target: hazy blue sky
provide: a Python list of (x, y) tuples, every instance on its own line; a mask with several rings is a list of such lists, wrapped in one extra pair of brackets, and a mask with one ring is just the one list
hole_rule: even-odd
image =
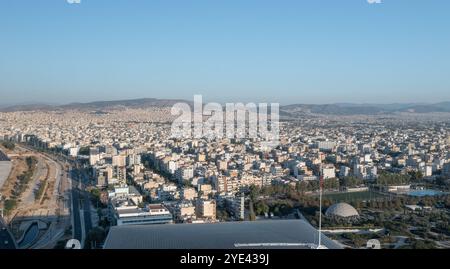
[(378, 103), (403, 102), (436, 102), (450, 99), (450, 0), (383, 0), (383, 4), (368, 4), (367, 0), (178, 0), (81, 0), (81, 4), (68, 4), (66, 0), (0, 0), (0, 104), (37, 102), (64, 103), (79, 101), (124, 99), (146, 97), (192, 99), (194, 93), (203, 94), (207, 101), (267, 101), (289, 103), (367, 102)]

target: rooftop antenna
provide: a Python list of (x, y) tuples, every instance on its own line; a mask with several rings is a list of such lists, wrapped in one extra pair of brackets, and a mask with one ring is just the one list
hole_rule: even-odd
[(319, 181), (320, 185), (319, 183), (319, 220), (318, 239), (318, 244), (317, 249), (323, 249), (324, 247), (321, 243), (321, 234), (322, 216), (322, 197), (323, 181), (323, 177), (322, 173), (321, 173)]

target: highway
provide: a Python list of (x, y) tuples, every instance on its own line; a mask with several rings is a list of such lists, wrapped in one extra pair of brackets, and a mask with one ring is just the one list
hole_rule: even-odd
[(82, 239), (82, 231), (81, 227), (82, 227), (80, 215), (80, 202), (79, 204), (80, 198), (79, 189), (74, 186), (78, 186), (78, 181), (75, 180), (75, 175), (73, 170), (71, 170), (71, 174), (70, 178), (72, 179), (72, 188), (71, 192), (72, 204), (72, 212), (71, 212), (73, 220), (73, 224), (72, 226), (74, 239), (78, 239), (81, 243)]
[[(69, 164), (69, 169), (67, 172), (67, 182), (70, 182), (68, 190), (70, 194), (70, 211), (72, 226), (72, 232), (73, 238), (78, 240), (83, 244), (89, 232), (92, 228), (91, 207), (90, 195), (86, 190), (86, 188), (89, 184), (89, 179), (88, 175), (79, 169), (78, 164), (64, 156), (51, 155), (46, 153), (41, 153), (44, 159), (49, 163), (55, 164), (55, 188), (53, 191), (53, 196), (56, 197), (64, 194), (64, 189), (59, 188), (62, 177), (61, 174), (65, 167), (64, 163)], [(35, 244), (41, 248), (45, 247), (49, 242), (57, 239), (63, 230), (57, 228), (56, 225), (51, 225), (50, 229), (44, 237)], [(14, 241), (9, 240), (10, 233), (6, 230), (0, 230), (0, 248), (16, 248)], [(25, 150), (34, 151), (34, 149), (26, 145), (21, 145), (19, 146)], [(42, 173), (36, 173), (35, 177), (39, 178)], [(4, 246), (4, 242), (8, 242), (8, 244)], [(55, 204), (59, 204), (57, 200)]]
[(91, 209), (91, 205), (89, 195), (87, 192), (83, 191), (84, 197), (83, 199), (84, 201), (83, 209), (84, 213), (85, 228), (86, 236), (88, 233), (92, 228)]
[(83, 171), (81, 175), (82, 179), (80, 186), (81, 188), (80, 192), (81, 198), (83, 201), (84, 227), (84, 231), (85, 237), (87, 236), (89, 232), (92, 228), (91, 207), (90, 194), (85, 190), (89, 180), (89, 178)]
[[(76, 173), (72, 170), (72, 195), (73, 213), (72, 211), (73, 219), (73, 230), (74, 238), (78, 240), (83, 244), (85, 239), (89, 232), (92, 228), (91, 209), (91, 205), (89, 193), (84, 189), (88, 183), (88, 176), (85, 174), (80, 172)], [(82, 219), (81, 214), (83, 214)]]

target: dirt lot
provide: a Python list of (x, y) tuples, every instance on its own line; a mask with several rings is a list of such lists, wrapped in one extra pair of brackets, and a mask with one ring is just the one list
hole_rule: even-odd
[(27, 214), (30, 208), (38, 208), (40, 204), (39, 201), (35, 201), (35, 197), (34, 192), (40, 182), (46, 182), (49, 177), (49, 166), (44, 158), (43, 158), (38, 154), (28, 151), (23, 150), (17, 146), (14, 150), (5, 150), (11, 160), (13, 165), (11, 173), (0, 190), (0, 192), (5, 199), (8, 199), (12, 194), (19, 176), (28, 170), (26, 158), (31, 156), (36, 157), (37, 163), (32, 176), (32, 180), (28, 183), (25, 191), (21, 193), (16, 206), (5, 219), (7, 220), (14, 216), (18, 216), (23, 214)]
[(13, 166), (10, 176), (8, 178), (5, 182), (0, 191), (2, 195), (2, 197), (6, 197), (4, 198), (10, 197), (12, 189), (14, 188), (14, 185), (18, 175), (20, 175), (28, 169), (27, 167), (26, 160), (25, 162), (26, 157), (13, 157), (11, 159)]

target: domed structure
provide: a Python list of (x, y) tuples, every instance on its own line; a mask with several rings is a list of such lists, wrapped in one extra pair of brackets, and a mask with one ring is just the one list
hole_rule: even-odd
[(352, 218), (360, 216), (359, 215), (359, 214), (355, 208), (350, 205), (346, 203), (338, 203), (329, 207), (326, 211), (325, 215), (328, 217), (348, 218)]

